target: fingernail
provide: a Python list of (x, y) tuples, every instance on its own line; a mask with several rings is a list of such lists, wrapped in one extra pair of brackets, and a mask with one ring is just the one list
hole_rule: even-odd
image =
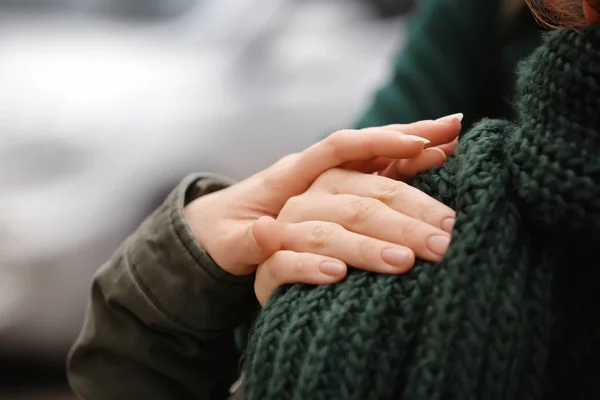
[(441, 226), (442, 230), (443, 230), (449, 233), (452, 233), (455, 222), (455, 218), (451, 217), (448, 217), (442, 221)]
[(426, 144), (429, 144), (430, 142), (429, 140), (422, 137), (411, 135), (404, 135), (407, 141), (412, 142), (418, 142)]
[(434, 235), (428, 239), (427, 244), (430, 250), (437, 255), (444, 256), (447, 250), (450, 243), (450, 237), (443, 235)]
[(449, 123), (453, 122), (455, 119), (459, 121), (460, 123), (463, 119), (464, 115), (463, 113), (458, 113), (443, 117), (442, 117), (434, 121), (438, 122)]
[(325, 261), (320, 264), (319, 269), (321, 272), (327, 275), (332, 276), (339, 276), (343, 274), (346, 268), (346, 265), (340, 262), (330, 261)]
[(389, 248), (382, 251), (382, 257), (383, 261), (392, 266), (397, 267), (405, 267), (408, 257), (408, 253), (404, 250), (393, 248)]

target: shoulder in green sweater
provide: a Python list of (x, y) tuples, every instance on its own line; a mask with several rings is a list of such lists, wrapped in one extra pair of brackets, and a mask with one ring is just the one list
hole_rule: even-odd
[(410, 273), (400, 276), (385, 276), (352, 269), (342, 283), (328, 286), (290, 285), (274, 295), (261, 313), (250, 342), (246, 365), (245, 400), (300, 399), (388, 400), (453, 399), (600, 399), (600, 309), (597, 305), (600, 286), (597, 249), (600, 244), (600, 26), (553, 32), (519, 69), (515, 106), (517, 116), (512, 120), (483, 120), (461, 138), (455, 155), (445, 167), (422, 174), (414, 181), (415, 186), (456, 209), (457, 216), (449, 250), (441, 264), (419, 261)]
[(465, 0), (423, 0), (411, 19), (407, 29), (407, 41), (396, 57), (389, 80), (375, 95), (371, 104), (355, 125), (359, 128), (399, 123), (409, 123), (417, 120), (432, 119), (458, 112), (464, 113), (463, 127), (467, 128), (474, 122), (484, 117), (499, 118), (510, 117), (516, 64), (531, 53), (540, 42), (540, 29), (526, 7), (510, 17), (502, 17), (500, 0), (481, 1)]

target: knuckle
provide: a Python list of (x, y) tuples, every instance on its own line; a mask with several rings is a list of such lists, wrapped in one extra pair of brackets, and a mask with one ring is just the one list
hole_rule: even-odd
[(358, 250), (357, 255), (361, 258), (360, 262), (364, 262), (367, 257), (367, 255), (375, 253), (374, 252), (374, 240), (370, 238), (366, 237), (363, 237), (358, 240), (357, 248)]
[(363, 197), (356, 199), (352, 200), (349, 204), (349, 222), (352, 224), (361, 224), (368, 220), (373, 214), (375, 212), (378, 210), (381, 203), (377, 200), (370, 198), (364, 198)]
[(328, 188), (334, 186), (334, 182), (339, 181), (341, 173), (345, 171), (339, 168), (332, 168), (321, 174), (314, 182), (313, 187), (319, 187), (323, 188), (326, 187)]
[(303, 202), (303, 196), (301, 195), (291, 197), (287, 200), (279, 214), (279, 218), (287, 219), (293, 215), (299, 212), (302, 206)]
[(321, 223), (313, 225), (311, 228), (307, 238), (309, 245), (315, 249), (321, 249), (327, 247), (332, 242), (332, 237), (335, 233), (335, 229), (332, 224)]
[(296, 282), (300, 281), (308, 268), (310, 268), (310, 259), (303, 254), (289, 251), (279, 251), (269, 260), (268, 264), (262, 264), (268, 268), (265, 272), (269, 275), (269, 280), (278, 286), (288, 283)]
[(355, 134), (356, 131), (345, 129), (347, 130), (342, 130), (335, 132), (323, 140), (321, 143), (323, 145), (330, 148), (332, 155), (335, 156), (340, 157), (340, 153), (344, 147), (344, 143), (347, 142), (349, 136)]
[(394, 202), (396, 202), (406, 195), (407, 184), (400, 182), (392, 182), (392, 184), (388, 183), (375, 188), (375, 195), (374, 197), (383, 202), (388, 204)]
[(311, 211), (314, 207), (323, 201), (322, 196), (318, 193), (308, 191), (303, 194), (291, 197), (288, 199), (279, 213), (277, 219), (282, 222), (293, 223), (302, 222), (310, 219)]
[(307, 258), (302, 254), (295, 254), (293, 262), (290, 263), (290, 271), (289, 269), (290, 277), (294, 281), (298, 281), (300, 277), (304, 276), (303, 272), (309, 267), (309, 263)]
[(419, 216), (421, 220), (426, 222), (432, 220), (436, 220), (439, 213), (438, 207), (436, 207), (436, 204), (432, 204), (428, 203), (430, 204), (421, 204), (419, 215)]
[(334, 146), (338, 145), (340, 141), (345, 139), (345, 137), (349, 135), (354, 133), (356, 131), (349, 129), (343, 129), (335, 132), (330, 135), (326, 138), (325, 137), (324, 142)]
[(415, 242), (421, 237), (423, 233), (423, 229), (421, 229), (422, 223), (417, 220), (412, 218), (408, 218), (404, 223), (401, 229), (401, 238), (402, 244), (410, 242)]

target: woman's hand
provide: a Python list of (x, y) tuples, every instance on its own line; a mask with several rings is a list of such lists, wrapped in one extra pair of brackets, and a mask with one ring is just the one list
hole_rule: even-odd
[[(283, 247), (286, 232), (282, 224), (275, 219), (289, 199), (307, 191), (324, 172), (336, 167), (363, 172), (402, 176), (432, 167), (431, 160), (444, 158), (432, 155), (441, 154), (439, 150), (431, 147), (440, 146), (449, 153), (460, 130), (460, 120), (454, 116), (444, 120), (419, 122), (407, 125), (397, 125), (353, 131), (340, 131), (317, 143), (301, 153), (290, 155), (268, 168), (230, 188), (199, 198), (188, 205), (184, 211), (187, 222), (194, 235), (221, 268), (233, 274), (244, 275), (253, 273), (257, 266)], [(287, 265), (270, 260), (269, 264), (277, 267)]]
[[(449, 244), (455, 214), (453, 210), (405, 183), (380, 176), (336, 168), (323, 173), (307, 191), (288, 200), (277, 219), (283, 226), (282, 250), (278, 251), (258, 268), (255, 284), (255, 292), (260, 302), (264, 304), (275, 288), (282, 284), (297, 282), (316, 284), (326, 284), (338, 281), (344, 277), (347, 271), (347, 265), (379, 273), (396, 274), (408, 271), (414, 265), (415, 255), (422, 259), (438, 262), (442, 260)], [(440, 150), (432, 164), (442, 164), (446, 158)]]

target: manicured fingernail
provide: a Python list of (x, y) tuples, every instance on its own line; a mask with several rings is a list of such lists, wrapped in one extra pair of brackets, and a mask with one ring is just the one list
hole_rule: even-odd
[(431, 142), (427, 139), (422, 137), (411, 135), (404, 135), (404, 137), (407, 141), (414, 142), (419, 142), (421, 143), (428, 144)]
[(341, 263), (342, 262), (329, 261), (325, 261), (320, 264), (319, 269), (321, 272), (327, 275), (332, 276), (339, 276), (343, 274), (346, 268), (345, 264)]
[(449, 218), (444, 219), (441, 224), (441, 228), (445, 231), (449, 233), (452, 233), (455, 222), (455, 218), (451, 217), (447, 217)]
[(389, 248), (382, 251), (382, 257), (383, 261), (392, 266), (397, 267), (405, 267), (408, 259), (408, 255), (406, 251), (401, 249), (393, 248)]
[(463, 119), (464, 115), (463, 113), (457, 113), (448, 116), (442, 117), (434, 121), (438, 122), (449, 123), (450, 123), (454, 121), (455, 119), (459, 121), (460, 123)]
[(450, 243), (450, 237), (443, 235), (435, 235), (428, 238), (427, 244), (430, 250), (434, 253), (442, 257), (446, 252)]

